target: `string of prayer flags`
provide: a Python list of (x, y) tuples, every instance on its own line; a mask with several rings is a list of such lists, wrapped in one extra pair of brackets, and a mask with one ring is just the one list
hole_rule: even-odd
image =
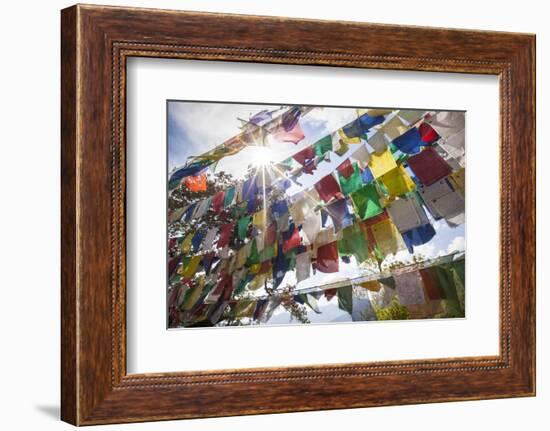
[(351, 315), (353, 310), (353, 295), (352, 286), (351, 285), (336, 289), (337, 290), (338, 302), (338, 306), (341, 310), (345, 311)]
[(342, 197), (340, 188), (338, 183), (332, 174), (328, 174), (315, 184), (315, 189), (319, 195), (320, 198), (326, 203), (330, 202), (332, 198), (338, 199)]
[(370, 158), (369, 167), (374, 178), (378, 178), (388, 172), (397, 167), (395, 160), (390, 151), (387, 149), (379, 154), (373, 153)]
[(339, 260), (337, 242), (332, 242), (332, 243), (321, 245), (317, 250), (316, 259), (314, 263), (314, 268), (321, 272), (326, 273), (331, 273), (338, 272), (339, 266)]
[(382, 208), (380, 204), (378, 191), (376, 185), (373, 183), (365, 185), (360, 189), (354, 192), (350, 195), (357, 215), (363, 220), (370, 218), (379, 214), (382, 212)]
[(421, 183), (428, 186), (445, 177), (451, 173), (452, 171), (450, 167), (440, 155), (431, 147), (427, 147), (420, 153), (409, 158), (407, 163)]

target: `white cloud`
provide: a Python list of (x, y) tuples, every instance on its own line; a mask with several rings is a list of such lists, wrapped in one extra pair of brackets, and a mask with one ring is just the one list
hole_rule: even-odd
[(451, 253), (455, 251), (465, 251), (465, 239), (463, 236), (459, 236), (454, 238), (453, 239), (447, 248), (447, 253)]
[(324, 108), (320, 109), (315, 109), (311, 111), (304, 117), (302, 121), (309, 123), (312, 127), (324, 129), (324, 133), (331, 133), (357, 118), (357, 115), (355, 109), (329, 108)]

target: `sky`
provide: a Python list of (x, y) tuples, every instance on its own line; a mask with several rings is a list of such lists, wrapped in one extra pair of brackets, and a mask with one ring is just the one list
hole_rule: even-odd
[[(247, 120), (262, 109), (275, 110), (282, 108), (278, 105), (236, 104), (200, 102), (168, 101), (168, 169), (170, 173), (175, 167), (184, 165), (188, 157), (202, 154), (237, 134), (241, 123), (239, 119)], [(355, 108), (337, 108), (327, 107), (314, 109), (300, 119), (305, 138), (298, 144), (276, 142), (266, 156), (262, 147), (247, 147), (236, 155), (223, 158), (217, 165), (216, 170), (231, 173), (237, 180), (244, 177), (248, 164), (252, 161), (265, 156), (276, 162), (284, 160), (301, 149), (315, 142), (358, 117)], [(451, 228), (442, 220), (436, 221), (427, 213), (436, 231), (434, 238), (426, 244), (416, 247), (414, 254), (430, 258), (446, 255), (452, 252), (465, 250), (465, 225)], [(349, 152), (340, 157), (331, 152), (330, 162), (321, 163), (313, 175), (302, 175), (300, 179), (301, 187), (293, 184), (287, 191), (287, 195), (293, 195), (303, 189), (310, 187), (321, 178), (331, 172), (354, 151), (352, 147)], [(357, 276), (360, 270), (352, 257), (350, 264), (341, 263), (339, 274), (324, 274), (320, 272), (297, 285), (298, 290)], [(323, 311), (322, 321), (333, 320), (344, 321), (348, 314), (339, 310), (334, 301), (327, 303), (324, 298), (319, 301), (319, 305)], [(414, 257), (404, 250), (393, 256), (388, 256), (385, 262), (389, 263), (394, 260), (409, 261)], [(296, 283), (294, 272), (289, 272), (282, 283)], [(308, 308), (310, 320), (315, 321), (321, 318)], [(284, 315), (276, 316), (271, 320), (284, 320)]]

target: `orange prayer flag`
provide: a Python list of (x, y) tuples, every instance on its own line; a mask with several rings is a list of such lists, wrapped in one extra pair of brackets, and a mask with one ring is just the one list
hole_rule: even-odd
[(195, 192), (205, 191), (207, 190), (206, 173), (195, 176), (189, 176), (184, 179), (184, 183), (189, 190)]

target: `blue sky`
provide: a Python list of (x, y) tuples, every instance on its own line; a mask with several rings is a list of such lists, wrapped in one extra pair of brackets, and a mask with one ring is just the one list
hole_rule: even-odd
[[(168, 105), (168, 166), (170, 171), (175, 167), (185, 164), (188, 157), (201, 154), (213, 148), (239, 132), (240, 118), (246, 120), (256, 113), (264, 109), (274, 110), (279, 109), (280, 105), (257, 105), (171, 101)], [(357, 117), (356, 110), (352, 108), (316, 108), (300, 119), (305, 138), (298, 145), (277, 142), (271, 149), (270, 158), (275, 161), (281, 161), (305, 147), (340, 128)], [(437, 233), (430, 242), (415, 248), (415, 254), (421, 254), (428, 258), (445, 255), (453, 251), (465, 251), (465, 225), (451, 228), (443, 220), (437, 221), (431, 220)], [(220, 160), (217, 166), (217, 171), (223, 170), (232, 174), (236, 178), (242, 178), (249, 162), (257, 156), (258, 148), (248, 147), (237, 154)], [(303, 187), (293, 185), (287, 192), (290, 196), (305, 188), (310, 187), (321, 178), (332, 171), (349, 156), (349, 152), (340, 157), (331, 152), (331, 161), (320, 164), (314, 175), (302, 175), (299, 180)], [(349, 265), (342, 265), (339, 274), (324, 274), (320, 273), (300, 283), (297, 288), (304, 288), (356, 276), (360, 269), (353, 260)], [(394, 260), (410, 261), (412, 257), (406, 250), (386, 258), (387, 262)], [(295, 283), (295, 275), (289, 272), (283, 282)], [(343, 319), (336, 306), (333, 318)], [(334, 305), (322, 302), (319, 303), (323, 310)], [(310, 318), (318, 320), (319, 316), (312, 314)]]

